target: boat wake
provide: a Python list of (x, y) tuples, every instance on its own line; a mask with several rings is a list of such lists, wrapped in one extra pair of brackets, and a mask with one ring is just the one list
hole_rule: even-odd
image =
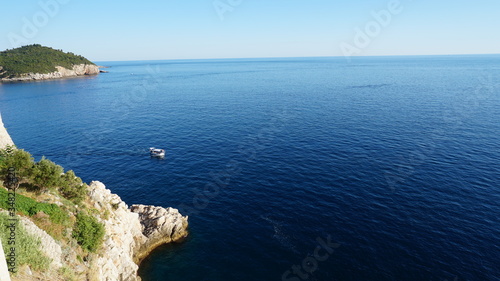
[(262, 216), (260, 217), (271, 224), (274, 230), (273, 238), (277, 240), (280, 244), (280, 245), (288, 250), (292, 251), (293, 253), (300, 254), (295, 245), (293, 244), (292, 239), (289, 234), (287, 236), (287, 231), (284, 229), (283, 224), (272, 219), (267, 216)]

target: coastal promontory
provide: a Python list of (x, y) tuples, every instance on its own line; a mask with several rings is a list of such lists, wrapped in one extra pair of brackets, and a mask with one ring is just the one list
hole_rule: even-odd
[(95, 75), (99, 73), (99, 67), (84, 57), (70, 52), (65, 52), (48, 47), (42, 46), (38, 44), (33, 44), (0, 52), (0, 82), (27, 81), (54, 79), (87, 75)]
[(177, 209), (154, 206), (136, 205), (129, 206), (101, 182), (93, 181), (89, 184), (85, 183), (71, 171), (66, 171), (60, 166), (45, 158), (38, 161), (28, 152), (15, 147), (0, 118), (0, 239), (6, 259), (0, 256), (0, 263), (8, 265), (8, 271), (0, 266), (0, 279), (10, 273), (11, 281), (112, 281), (140, 281), (138, 270), (140, 262), (155, 248), (169, 242), (180, 241), (187, 236), (188, 217), (181, 215)]

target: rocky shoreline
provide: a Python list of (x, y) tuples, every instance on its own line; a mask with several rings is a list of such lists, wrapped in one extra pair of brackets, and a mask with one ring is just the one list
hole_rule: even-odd
[[(104, 241), (98, 253), (91, 253), (83, 263), (78, 259), (75, 249), (71, 247), (65, 246), (38, 227), (27, 217), (20, 217), (20, 222), (30, 235), (37, 237), (41, 240), (41, 252), (52, 260), (48, 272), (32, 272), (29, 267), (24, 267), (16, 276), (12, 276), (13, 281), (49, 280), (54, 281), (63, 279), (58, 272), (64, 268), (71, 268), (77, 276), (86, 276), (81, 280), (104, 281), (138, 281), (142, 279), (137, 275), (140, 262), (153, 250), (160, 245), (181, 240), (188, 235), (188, 217), (181, 215), (177, 209), (142, 205), (133, 205), (129, 207), (118, 195), (114, 194), (99, 181), (94, 181), (89, 184), (87, 204), (93, 207), (99, 213), (95, 217), (104, 225), (105, 231)], [(0, 149), (14, 144), (3, 124), (0, 115)], [(60, 205), (61, 203), (55, 198), (53, 203)]]
[(96, 75), (100, 73), (99, 67), (95, 65), (89, 64), (80, 64), (78, 65), (73, 65), (73, 69), (68, 69), (60, 66), (56, 66), (57, 71), (52, 72), (43, 74), (39, 73), (29, 73), (23, 74), (19, 77), (9, 78), (1, 78), (0, 81), (3, 82), (10, 82), (31, 81), (44, 80), (65, 78), (70, 77), (74, 77), (88, 75)]
[(100, 182), (94, 180), (89, 187), (89, 197), (97, 210), (110, 213), (109, 219), (100, 221), (105, 225), (106, 233), (101, 256), (94, 260), (90, 267), (94, 272), (96, 280), (124, 280), (131, 281), (140, 279), (137, 275), (138, 265), (152, 250), (163, 244), (180, 240), (187, 236), (188, 217), (181, 215), (177, 209), (140, 205), (133, 205), (129, 208), (118, 195), (114, 194)]
[(58, 273), (61, 268), (70, 266), (77, 276), (86, 276), (81, 280), (104, 281), (140, 281), (141, 279), (138, 275), (139, 264), (150, 252), (160, 245), (181, 240), (187, 236), (188, 217), (181, 215), (177, 209), (142, 205), (133, 205), (129, 208), (118, 195), (114, 194), (100, 182), (94, 180), (89, 187), (90, 201), (98, 211), (110, 214), (106, 219), (98, 217), (99, 221), (104, 224), (105, 230), (104, 242), (98, 253), (89, 254), (86, 261), (82, 264), (78, 262), (76, 251), (69, 249), (38, 227), (28, 217), (20, 217), (20, 223), (29, 234), (41, 240), (41, 252), (51, 259), (49, 271), (42, 273), (35, 273), (29, 268), (23, 267), (16, 276), (12, 276), (12, 281), (51, 280), (62, 280)]

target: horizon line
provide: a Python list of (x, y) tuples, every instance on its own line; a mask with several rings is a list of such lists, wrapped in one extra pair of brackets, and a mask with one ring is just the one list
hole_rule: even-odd
[(343, 58), (348, 59), (352, 58), (387, 57), (420, 57), (443, 56), (481, 56), (496, 55), (500, 55), (500, 53), (485, 53), (481, 54), (473, 53), (464, 53), (460, 54), (423, 54), (401, 55), (362, 55), (344, 56), (340, 55), (334, 56), (299, 56), (267, 57), (230, 57), (208, 58), (183, 58), (145, 59), (119, 60), (92, 60), (98, 62), (107, 62), (144, 61), (164, 61), (199, 60), (212, 60), (251, 59), (267, 59), (306, 58)]

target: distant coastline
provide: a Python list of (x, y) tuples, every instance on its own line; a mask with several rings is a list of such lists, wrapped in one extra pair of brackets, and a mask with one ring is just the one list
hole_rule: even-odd
[(0, 81), (3, 82), (15, 82), (45, 80), (49, 80), (56, 79), (73, 77), (89, 75), (96, 75), (100, 73), (98, 66), (92, 65), (81, 64), (79, 65), (74, 65), (72, 69), (68, 69), (60, 66), (56, 66), (57, 69), (58, 70), (50, 73), (31, 73), (33, 72), (22, 74), (18, 77), (8, 78), (1, 78)]
[(72, 53), (66, 53), (61, 50), (57, 50), (47, 47), (35, 44), (0, 52), (0, 82), (7, 82), (30, 81), (56, 79), (89, 75), (96, 75), (100, 73), (99, 67), (92, 62), (82, 56), (76, 55)]

